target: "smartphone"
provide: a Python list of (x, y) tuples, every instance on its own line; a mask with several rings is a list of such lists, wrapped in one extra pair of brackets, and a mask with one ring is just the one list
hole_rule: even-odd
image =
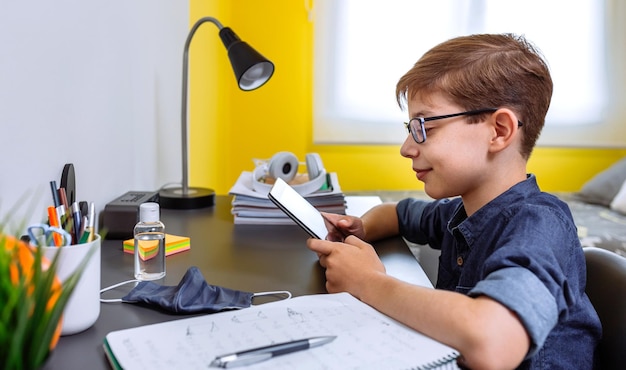
[(301, 195), (283, 180), (278, 178), (270, 191), (268, 195), (269, 199), (280, 209), (286, 214), (311, 236), (320, 239), (325, 239), (328, 233), (323, 216), (318, 210)]

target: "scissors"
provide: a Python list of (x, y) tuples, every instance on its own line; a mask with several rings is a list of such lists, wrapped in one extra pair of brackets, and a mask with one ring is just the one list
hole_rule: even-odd
[(28, 227), (27, 231), (30, 238), (33, 243), (39, 246), (49, 246), (54, 245), (53, 235), (56, 234), (60, 235), (62, 240), (62, 244), (56, 246), (68, 246), (72, 243), (72, 238), (70, 234), (62, 228), (51, 226), (42, 223), (40, 224), (36, 224)]

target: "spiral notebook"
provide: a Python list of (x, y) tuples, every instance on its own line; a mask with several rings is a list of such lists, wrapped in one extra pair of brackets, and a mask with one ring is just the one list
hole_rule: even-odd
[(333, 342), (317, 347), (280, 356), (249, 366), (253, 369), (456, 369), (456, 360), (458, 353), (454, 349), (423, 335), (384, 315), (346, 293), (303, 296), (235, 311), (230, 311), (110, 332), (104, 340), (105, 352), (113, 368), (122, 369), (207, 369), (216, 356), (277, 343), (305, 338), (330, 335), (338, 336)]

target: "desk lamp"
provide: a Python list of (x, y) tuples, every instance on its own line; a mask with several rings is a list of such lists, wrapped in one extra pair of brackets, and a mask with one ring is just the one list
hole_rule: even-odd
[(197, 29), (205, 22), (211, 22), (219, 28), (219, 35), (228, 52), (228, 56), (240, 89), (244, 91), (254, 90), (267, 82), (274, 72), (274, 65), (246, 43), (240, 40), (238, 36), (228, 27), (223, 27), (219, 21), (212, 17), (205, 17), (198, 20), (191, 29), (184, 45), (183, 62), (182, 93), (181, 121), (182, 135), (182, 187), (164, 188), (159, 191), (159, 202), (162, 208), (177, 209), (195, 209), (214, 205), (215, 193), (213, 189), (189, 187), (188, 180), (187, 98), (188, 94), (188, 58), (190, 43)]

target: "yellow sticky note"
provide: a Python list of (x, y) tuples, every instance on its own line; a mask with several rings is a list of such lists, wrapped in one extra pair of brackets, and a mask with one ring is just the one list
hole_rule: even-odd
[[(166, 234), (165, 236), (166, 252), (166, 256), (185, 251), (190, 249), (190, 238), (188, 237)], [(157, 243), (155, 241), (154, 245), (142, 245), (140, 252), (140, 257), (144, 260), (150, 259), (156, 252)], [(123, 242), (123, 250), (125, 253), (134, 254), (134, 239), (128, 239)]]

